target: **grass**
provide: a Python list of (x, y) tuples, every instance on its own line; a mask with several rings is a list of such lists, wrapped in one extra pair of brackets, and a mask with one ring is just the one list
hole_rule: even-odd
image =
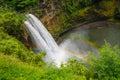
[[(119, 76), (120, 70), (120, 62), (119, 55), (120, 49), (116, 47), (113, 47), (113, 48), (108, 44), (107, 44), (101, 48), (100, 53), (98, 57), (92, 56), (91, 55), (89, 63), (85, 64), (87, 63), (82, 62), (72, 59), (69, 61), (66, 67), (62, 66), (61, 68), (57, 68), (53, 65), (49, 65), (49, 66), (44, 65), (38, 66), (40, 65), (34, 65), (34, 63), (32, 62), (24, 62), (18, 58), (13, 55), (3, 54), (5, 53), (0, 52), (0, 80), (119, 80), (120, 78), (120, 74)], [(35, 58), (38, 59), (40, 58)]]
[(20, 60), (11, 56), (5, 55), (4, 56), (1, 52), (0, 55), (0, 80), (35, 80), (39, 78), (39, 73), (40, 75), (43, 71), (43, 70), (37, 67), (32, 66), (26, 63), (21, 62)]

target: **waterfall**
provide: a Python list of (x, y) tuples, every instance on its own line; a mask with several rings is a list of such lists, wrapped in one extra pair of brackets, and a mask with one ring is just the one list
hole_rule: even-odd
[(41, 49), (50, 50), (58, 48), (58, 46), (55, 41), (51, 35), (44, 26), (39, 20), (40, 19), (37, 19), (34, 15), (30, 14), (28, 14), (27, 17), (28, 18), (26, 22), (25, 20), (25, 23), (27, 27), (27, 29), (30, 31), (28, 32), (32, 35), (30, 35), (33, 40), (33, 41), (36, 45), (38, 49)]
[[(92, 50), (91, 46), (84, 41), (80, 40), (78, 40), (76, 44), (75, 41), (76, 43), (76, 40), (72, 39), (68, 39), (64, 41), (60, 44), (60, 46), (57, 45), (57, 44), (51, 35), (40, 21), (40, 20), (35, 17), (34, 15), (30, 14), (28, 14), (27, 16), (26, 14), (27, 20), (24, 22), (26, 26), (26, 28), (30, 36), (32, 41), (36, 46), (38, 50), (44, 50), (46, 52), (46, 56), (43, 59), (44, 61), (48, 63), (50, 62), (54, 62), (57, 67), (60, 67), (61, 63), (65, 64), (66, 63), (67, 63), (68, 58), (76, 58), (80, 60), (82, 60), (86, 58), (87, 50), (88, 52), (91, 48)], [(84, 53), (86, 54), (83, 54)]]
[(66, 63), (67, 59), (71, 56), (70, 55), (66, 54), (66, 52), (62, 50), (60, 50), (57, 44), (51, 35), (40, 21), (40, 20), (35, 17), (35, 16), (31, 14), (27, 14), (29, 15), (25, 15), (27, 16), (27, 20), (24, 22), (26, 26), (28, 32), (34, 44), (36, 45), (37, 49), (46, 51), (47, 54), (44, 58), (45, 61), (48, 62), (52, 61), (57, 65), (55, 66), (60, 66), (62, 62)]

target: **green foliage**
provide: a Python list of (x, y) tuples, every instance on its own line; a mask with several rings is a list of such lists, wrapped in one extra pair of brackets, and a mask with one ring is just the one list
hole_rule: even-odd
[(16, 38), (11, 37), (5, 33), (4, 32), (0, 32), (0, 52), (4, 52), (3, 53), (8, 55), (12, 55), (19, 58), (24, 61), (26, 61), (28, 56), (29, 56), (34, 53), (29, 52), (24, 46), (22, 43), (15, 39)]
[(16, 58), (12, 56), (4, 55), (0, 52), (0, 80), (35, 80), (39, 79), (39, 75), (42, 74), (43, 70), (43, 69), (29, 65), (29, 64), (21, 62), (21, 61)]
[[(0, 79), (9, 79), (7, 80), (14, 79), (27, 79), (49, 80), (70, 80), (68, 79), (75, 80), (110, 80), (119, 80), (120, 78), (120, 59), (119, 61), (120, 53), (120, 49), (116, 48), (118, 47), (113, 47), (113, 48), (108, 44), (107, 44), (100, 50), (100, 54), (97, 56), (92, 56), (90, 57), (88, 62), (82, 62), (75, 59), (70, 59), (67, 65), (60, 68), (56, 68), (56, 67), (52, 65), (46, 66), (42, 63), (40, 62), (43, 55), (44, 55), (44, 51), (43, 54), (38, 54), (32, 55), (31, 59), (29, 56), (28, 65), (27, 63), (24, 63), (17, 59), (13, 56), (9, 54), (4, 54), (7, 53), (1, 50), (0, 51), (0, 63), (1, 61), (0, 68)], [(29, 65), (30, 62), (31, 65)]]
[(16, 10), (21, 10), (26, 8), (27, 7), (33, 6), (31, 7), (37, 7), (37, 5), (36, 5), (38, 1), (39, 0), (2, 0), (1, 2), (0, 0), (0, 4), (3, 6), (7, 6), (6, 5), (9, 7), (11, 7)]
[(78, 1), (72, 0), (66, 0), (65, 4), (63, 5), (63, 9), (69, 13), (73, 13), (73, 12), (85, 7), (90, 5), (92, 2), (92, 0), (76, 0)]
[(40, 79), (43, 80), (56, 80), (54, 79), (59, 80), (70, 80), (68, 79), (74, 80), (73, 77), (72, 73), (70, 73), (68, 69), (61, 69), (49, 66), (50, 67), (47, 67), (45, 72), (43, 73), (45, 74), (42, 74)]
[[(21, 80), (70, 80), (119, 80), (120, 78), (120, 53), (120, 49), (116, 47), (111, 47), (108, 43), (104, 46), (102, 48), (99, 55), (97, 56), (91, 55), (88, 61), (89, 62), (81, 62), (77, 60), (71, 59), (65, 67), (63, 65), (61, 68), (57, 68), (54, 66), (45, 66), (45, 64), (42, 59), (42, 58), (45, 54), (45, 52), (40, 52), (42, 53), (35, 54), (31, 51), (28, 50), (21, 42), (16, 39), (17, 38), (21, 38), (23, 35), (23, 29), (24, 31), (23, 24), (24, 16), (14, 11), (11, 11), (5, 8), (12, 8), (12, 10), (16, 10), (20, 11), (21, 9), (25, 10), (27, 5), (30, 9), (36, 8), (39, 1), (37, 0), (1, 0), (0, 3), (0, 54), (0, 80), (6, 80), (4, 79), (12, 80), (16, 80), (14, 79)], [(56, 26), (56, 28), (53, 34), (53, 35), (58, 36), (59, 34), (60, 33), (65, 31), (71, 28), (71, 26), (75, 25), (82, 22), (86, 21), (89, 19), (87, 18), (92, 19), (91, 15), (96, 17), (96, 15), (90, 14), (95, 12), (97, 14), (101, 17), (101, 16), (110, 18), (114, 16), (114, 17), (119, 19), (119, 15), (120, 11), (119, 6), (113, 6), (115, 5), (114, 0), (65, 0), (65, 1), (62, 6), (63, 12), (60, 17), (60, 25)], [(48, 2), (47, 2), (49, 7), (52, 3)], [(9, 34), (16, 37), (14, 38), (8, 35)], [(42, 13), (40, 12), (42, 11), (38, 10), (38, 14)], [(96, 3), (95, 5), (92, 3)], [(93, 4), (94, 6), (90, 5)], [(34, 7), (32, 8), (29, 7)]]
[(100, 51), (100, 55), (97, 57), (92, 57), (91, 66), (92, 66), (91, 73), (92, 75), (93, 73), (93, 77), (98, 79), (101, 80), (101, 79), (106, 80), (115, 80), (120, 79), (120, 73), (119, 75), (120, 71), (120, 66), (119, 68), (120, 64), (120, 58), (119, 60), (120, 56), (120, 49), (116, 48), (118, 47), (114, 47), (112, 48), (107, 42), (106, 45), (102, 47), (102, 49)]
[(7, 32), (9, 34), (14, 36), (19, 39), (23, 36), (23, 28), (24, 30), (23, 26), (23, 22), (24, 16), (20, 14), (17, 14), (17, 13), (13, 11), (1, 10), (0, 15), (0, 27), (3, 27), (5, 32)]
[(49, 31), (52, 35), (54, 38), (58, 38), (61, 32), (62, 33), (63, 32), (63, 28), (60, 27), (62, 26), (57, 26), (59, 25), (55, 26), (54, 30), (52, 29), (53, 30), (49, 30)]
[[(114, 14), (116, 6), (113, 5), (115, 5), (115, 1), (113, 0), (110, 1), (101, 1), (99, 4), (100, 9), (98, 9), (98, 14), (99, 14), (106, 17), (113, 17), (115, 13)], [(96, 11), (97, 11), (97, 10), (96, 9)]]
[(79, 24), (86, 23), (84, 22), (89, 22), (93, 21), (106, 19), (110, 18), (114, 18), (115, 17), (117, 19), (119, 19), (119, 1), (111, 0), (76, 0), (78, 1), (72, 0), (66, 0), (66, 2), (64, 2), (62, 6), (63, 10), (63, 13), (60, 18), (60, 21), (65, 30), (67, 30), (74, 26), (78, 25)]
[(63, 27), (64, 27), (64, 31), (70, 28), (72, 25), (71, 23), (74, 22), (70, 19), (71, 17), (72, 16), (65, 14), (67, 13), (63, 14), (62, 13), (60, 21)]
[(79, 24), (87, 20), (88, 20), (88, 15), (89, 15), (88, 11), (89, 7), (92, 3), (92, 0), (76, 0), (78, 1), (72, 0), (66, 0), (62, 6), (62, 7), (64, 11), (62, 15), (60, 17), (60, 21), (65, 30), (63, 31), (65, 31), (78, 24), (79, 22)]
[(69, 67), (71, 71), (74, 75), (74, 79), (77, 80), (75, 79), (81, 80), (81, 79), (85, 80), (90, 77), (90, 74), (88, 73), (90, 73), (88, 68), (85, 62), (82, 62), (74, 59), (70, 59), (68, 63), (68, 69)]
[(45, 52), (42, 52), (32, 55), (29, 61), (31, 61), (31, 64), (35, 64), (35, 65), (40, 67), (46, 64), (45, 63), (44, 61), (43, 63), (43, 55), (44, 57), (46, 53)]
[(42, 58), (45, 54), (45, 52), (42, 52), (38, 54), (34, 54), (33, 52), (28, 50), (21, 42), (14, 38), (8, 35), (2, 31), (2, 29), (0, 29), (1, 30), (0, 34), (0, 52), (4, 53), (4, 55), (11, 55), (21, 60), (21, 61), (31, 63), (31, 64), (40, 66), (45, 65), (45, 64), (42, 59)]

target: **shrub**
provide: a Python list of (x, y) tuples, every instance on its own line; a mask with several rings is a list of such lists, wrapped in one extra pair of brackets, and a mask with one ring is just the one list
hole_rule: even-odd
[(71, 13), (76, 12), (74, 11), (80, 10), (80, 9), (90, 5), (91, 3), (92, 5), (92, 0), (76, 0), (78, 1), (70, 0), (65, 0), (67, 1), (63, 4), (63, 8), (66, 12)]
[(80, 79), (84, 80), (89, 79), (91, 75), (90, 74), (88, 66), (87, 68), (87, 63), (83, 61), (79, 61), (74, 59), (70, 59), (67, 66), (70, 70), (74, 76), (74, 79), (77, 80), (75, 79), (82, 80)]
[(9, 34), (14, 36), (19, 39), (23, 37), (23, 32), (24, 28), (23, 27), (23, 22), (22, 24), (24, 17), (24, 16), (13, 11), (1, 10), (0, 15), (0, 27), (3, 27), (5, 32), (7, 32)]
[[(108, 18), (114, 17), (115, 11), (116, 5), (115, 7), (116, 4), (114, 0), (104, 0), (100, 1), (98, 5), (97, 4), (93, 10), (101, 16)], [(98, 7), (99, 7), (99, 8), (98, 9)]]
[(45, 74), (40, 75), (40, 79), (43, 80), (56, 80), (54, 79), (59, 80), (70, 80), (68, 79), (74, 80), (72, 75), (71, 72), (70, 73), (68, 69), (61, 69), (54, 67), (50, 66), (48, 67), (47, 67), (44, 73)]
[(92, 4), (92, 0), (76, 0), (78, 1), (72, 0), (64, 0), (66, 1), (62, 4), (62, 8), (64, 12), (63, 13), (60, 17), (60, 22), (63, 27), (64, 27), (64, 31), (63, 32), (70, 29), (72, 27), (82, 23), (82, 22), (86, 22), (88, 19), (88, 17), (91, 18), (90, 16), (91, 16), (88, 12), (88, 11), (90, 7), (88, 7)]
[(0, 51), (4, 53), (5, 54), (9, 55), (13, 55), (19, 58), (24, 61), (26, 61), (29, 55), (30, 56), (32, 54), (34, 53), (32, 53), (25, 48), (23, 44), (14, 38), (10, 36), (3, 32), (0, 32)]
[[(0, 78), (1, 79), (12, 79), (16, 78), (27, 79), (31, 79), (54, 80), (54, 79), (59, 80), (69, 80), (67, 79), (76, 80), (97, 80), (115, 80), (120, 79), (120, 59), (119, 60), (120, 54), (120, 50), (119, 48), (110, 46), (107, 42), (105, 46), (101, 47), (103, 48), (100, 50), (100, 54), (97, 56), (90, 56), (89, 61), (87, 62), (83, 62), (73, 59), (69, 60), (69, 61), (66, 67), (62, 66), (61, 68), (56, 68), (55, 66), (51, 66), (51, 65), (46, 67), (43, 65), (45, 65), (43, 61), (42, 60), (42, 56), (45, 55), (44, 52), (41, 54), (34, 54), (26, 49), (20, 42), (6, 34), (1, 31), (0, 34), (0, 63), (1, 61), (0, 68), (0, 75), (2, 75)], [(16, 57), (22, 60), (23, 61), (30, 63), (30, 64), (38, 67), (38, 65), (40, 69), (34, 67), (32, 69), (27, 66), (29, 65), (23, 64), (25, 65), (24, 67), (22, 63), (19, 64), (15, 57)], [(36, 70), (40, 71), (38, 70), (42, 70), (38, 76)], [(31, 73), (33, 73), (37, 75), (33, 75), (31, 75)], [(13, 57), (9, 59), (9, 56), (11, 56)], [(30, 74), (30, 78), (28, 77)], [(8, 73), (5, 72), (8, 71)], [(0, 30), (2, 30), (1, 28)], [(19, 66), (20, 65), (22, 66)]]
[[(13, 37), (10, 36), (2, 31), (0, 33), (0, 52), (4, 53), (6, 55), (11, 55), (23, 61), (24, 62), (33, 63), (31, 64), (40, 66), (45, 65), (45, 64), (42, 59), (42, 58), (45, 54), (45, 52), (42, 52), (38, 54), (34, 54), (33, 52), (28, 50), (22, 43)], [(2, 30), (1, 28), (0, 30)]]
[(20, 60), (12, 56), (4, 55), (0, 52), (0, 80), (35, 80), (39, 79), (39, 77), (43, 72), (44, 70), (39, 67), (35, 67), (30, 65), (26, 63), (21, 62)]
[(0, 5), (5, 6), (11, 7), (16, 10), (20, 10), (25, 9), (25, 8), (30, 6), (34, 7), (38, 6), (36, 5), (38, 1), (39, 0), (16, 0), (18, 1), (14, 0), (2, 0), (1, 2), (0, 0)]
[(96, 78), (102, 80), (100, 79), (105, 80), (115, 80), (120, 79), (120, 73), (119, 75), (120, 71), (120, 66), (119, 68), (120, 64), (120, 58), (119, 60), (120, 54), (120, 49), (116, 48), (118, 47), (113, 47), (113, 48), (109, 45), (111, 44), (106, 43), (106, 45), (102, 47), (102, 49), (100, 51), (100, 55), (97, 57), (92, 57), (91, 60), (92, 58), (91, 63), (91, 67), (92, 65), (91, 69), (92, 67), (91, 72), (93, 74), (93, 78)]
[(40, 67), (45, 65), (45, 62), (43, 60), (43, 56), (47, 55), (46, 54), (45, 52), (42, 52), (32, 55), (29, 61), (32, 63), (30, 64), (34, 64)]

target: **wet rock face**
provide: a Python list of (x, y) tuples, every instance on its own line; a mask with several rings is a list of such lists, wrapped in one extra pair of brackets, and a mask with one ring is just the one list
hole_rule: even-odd
[(119, 27), (113, 23), (106, 21), (96, 21), (98, 22), (94, 22), (87, 25), (87, 28), (92, 29), (103, 27)]

